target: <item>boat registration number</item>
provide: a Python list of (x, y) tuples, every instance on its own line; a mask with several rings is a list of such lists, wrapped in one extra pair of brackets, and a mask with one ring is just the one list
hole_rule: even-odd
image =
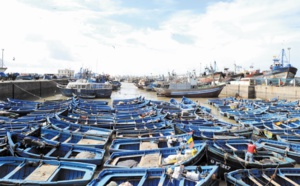
[(218, 161), (216, 161), (212, 159), (211, 158), (210, 163), (216, 165), (220, 165), (218, 166), (226, 170), (230, 170), (231, 168), (231, 166), (225, 165), (225, 164)]

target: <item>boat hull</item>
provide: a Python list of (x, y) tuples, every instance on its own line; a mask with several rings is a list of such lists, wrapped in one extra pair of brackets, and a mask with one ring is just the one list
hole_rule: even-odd
[(88, 184), (92, 178), (94, 173), (96, 169), (96, 165), (74, 162), (68, 162), (52, 160), (31, 159), (27, 158), (15, 157), (0, 157), (1, 168), (2, 172), (2, 176), (0, 180), (1, 185), (59, 185), (72, 185), (83, 186)]
[(112, 89), (95, 89), (91, 90), (79, 89), (74, 89), (60, 88), (60, 90), (63, 96), (69, 97), (73, 97), (74, 95), (74, 94), (80, 97), (87, 98), (87, 97), (92, 98), (110, 98), (112, 93)]
[[(104, 167), (107, 168), (146, 168), (165, 167), (183, 165), (187, 166), (192, 165), (199, 165), (202, 161), (205, 156), (205, 149), (206, 145), (207, 144), (203, 143), (202, 144), (198, 144), (194, 147), (197, 151), (194, 155), (188, 158), (176, 163), (166, 163), (165, 164), (164, 159), (166, 159), (170, 156), (174, 156), (178, 155), (178, 152), (182, 150), (182, 157), (185, 157), (183, 156), (188, 150), (192, 151), (187, 147), (185, 149), (181, 149), (178, 147), (165, 148), (149, 150), (140, 150), (130, 151), (116, 152), (112, 153), (109, 159), (104, 163)], [(149, 161), (150, 156), (152, 160), (153, 159), (158, 158), (159, 162), (145, 163), (145, 162)], [(136, 162), (136, 164), (134, 165), (129, 165), (123, 162), (128, 162), (128, 160), (130, 160)]]
[(158, 94), (162, 95), (166, 97), (194, 97), (207, 98), (218, 97), (223, 88), (224, 88), (225, 84), (224, 85), (214, 86), (209, 87), (205, 88), (201, 88), (197, 89), (198, 88), (192, 89), (174, 89), (158, 88), (156, 89)]
[(299, 181), (298, 177), (300, 170), (299, 168), (272, 168), (268, 169), (246, 169), (233, 171), (227, 174), (226, 175), (226, 179), (227, 185), (243, 186), (254, 185), (298, 185)]
[(294, 78), (296, 73), (297, 73), (297, 68), (293, 67), (280, 67), (282, 68), (275, 69), (271, 71), (265, 72), (263, 73), (263, 77), (270, 78)]
[[(100, 186), (112, 184), (114, 181), (114, 185), (120, 185), (126, 183), (133, 185), (164, 185), (170, 185), (175, 186), (184, 185), (207, 186), (217, 186), (219, 182), (215, 178), (217, 175), (218, 166), (202, 166), (203, 173), (207, 173), (205, 177), (201, 178), (197, 181), (185, 178), (184, 176), (176, 179), (172, 177), (173, 174), (167, 173), (166, 168), (155, 168), (141, 169), (143, 168), (135, 169), (131, 169), (133, 168), (127, 169), (122, 168), (106, 169), (102, 170), (97, 177), (90, 182), (87, 186)], [(183, 168), (185, 172), (194, 172), (197, 166), (188, 166)]]
[(251, 168), (260, 168), (258, 169), (265, 168), (288, 167), (292, 167), (294, 166), (296, 162), (294, 161), (289, 162), (285, 160), (281, 164), (273, 163), (272, 164), (254, 163), (249, 162), (245, 163), (245, 162), (240, 160), (232, 155), (230, 155), (230, 152), (224, 152), (217, 149), (213, 147), (208, 146), (207, 149), (207, 161), (209, 165), (219, 165), (219, 175), (223, 180), (224, 178), (224, 174), (238, 169)]

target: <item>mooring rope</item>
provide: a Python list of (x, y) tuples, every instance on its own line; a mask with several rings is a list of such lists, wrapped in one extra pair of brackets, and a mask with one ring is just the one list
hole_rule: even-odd
[(42, 99), (42, 97), (36, 95), (26, 90), (19, 86), (14, 83), (12, 83), (13, 85), (25, 92), (31, 95), (40, 99)]

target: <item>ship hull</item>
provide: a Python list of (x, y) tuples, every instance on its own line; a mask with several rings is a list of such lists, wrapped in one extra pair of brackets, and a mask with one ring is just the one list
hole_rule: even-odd
[(81, 89), (74, 89), (60, 88), (60, 90), (63, 96), (70, 97), (72, 97), (74, 94), (80, 97), (89, 98), (110, 98), (112, 93), (112, 89), (95, 89), (91, 90)]
[(276, 69), (271, 71), (265, 72), (263, 73), (263, 77), (270, 78), (294, 78), (297, 72), (297, 68), (293, 67), (281, 67), (280, 69)]
[(204, 88), (185, 89), (176, 89), (158, 88), (156, 89), (157, 93), (166, 97), (184, 97), (182, 96), (189, 97), (208, 98), (218, 97), (223, 88), (224, 88), (225, 84), (224, 85), (214, 86), (212, 86)]

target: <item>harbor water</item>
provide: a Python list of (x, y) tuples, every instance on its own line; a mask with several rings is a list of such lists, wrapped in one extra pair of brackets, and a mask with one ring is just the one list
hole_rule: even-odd
[[(155, 91), (148, 91), (141, 89), (139, 89), (132, 83), (123, 82), (121, 88), (121, 89), (114, 91), (113, 92), (110, 99), (94, 99), (97, 100), (101, 100), (108, 101), (108, 104), (111, 105), (112, 101), (116, 99), (120, 99), (133, 98), (141, 96), (148, 100), (153, 100), (164, 101), (169, 102), (171, 98), (167, 97), (158, 96)], [(221, 116), (213, 106), (209, 105), (207, 101), (209, 99), (205, 98), (189, 98), (192, 100), (196, 101), (200, 104), (204, 106), (208, 107), (212, 109), (212, 114), (214, 115), (221, 120), (229, 122), (235, 122), (232, 120), (230, 120)], [(68, 98), (60, 94), (57, 94), (57, 95), (41, 99), (40, 101), (49, 100), (53, 100), (68, 99)], [(176, 100), (180, 102), (182, 98), (175, 98)]]

